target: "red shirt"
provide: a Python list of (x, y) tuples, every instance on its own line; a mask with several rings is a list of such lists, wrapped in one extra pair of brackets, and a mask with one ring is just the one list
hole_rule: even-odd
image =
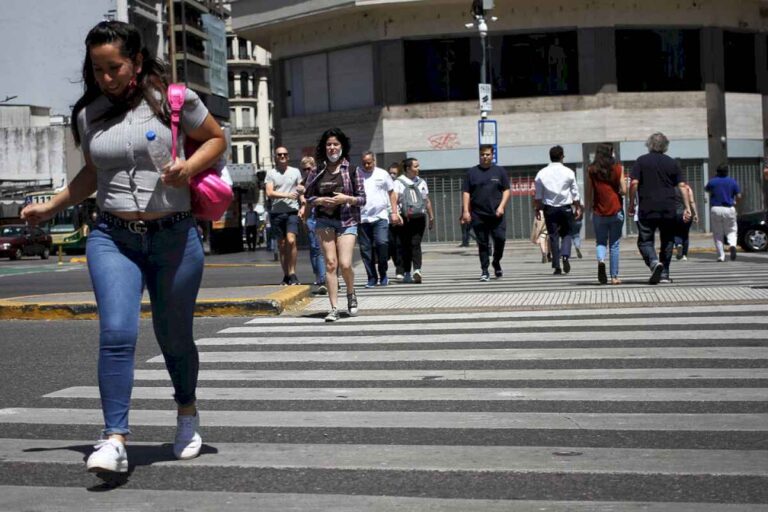
[(612, 167), (609, 181), (605, 181), (599, 177), (597, 169), (590, 165), (588, 170), (589, 176), (593, 189), (593, 211), (595, 215), (604, 216), (612, 216), (619, 212), (622, 208), (623, 202), (622, 197), (618, 194), (621, 189), (621, 178), (623, 170), (621, 164), (614, 164)]

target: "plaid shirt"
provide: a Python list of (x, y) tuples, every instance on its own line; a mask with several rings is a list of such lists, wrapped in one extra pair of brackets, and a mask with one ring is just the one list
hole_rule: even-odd
[[(340, 211), (341, 223), (343, 227), (349, 227), (354, 226), (360, 223), (360, 207), (366, 204), (366, 198), (364, 186), (364, 176), (359, 168), (355, 167), (355, 180), (354, 187), (350, 174), (350, 164), (348, 160), (343, 159), (339, 167), (341, 172), (343, 185), (343, 194), (354, 197), (354, 204), (350, 205), (344, 204), (340, 205)], [(314, 202), (318, 197), (317, 183), (326, 168), (319, 170), (316, 168), (312, 169), (307, 176), (305, 196), (307, 201), (310, 206), (314, 206)]]

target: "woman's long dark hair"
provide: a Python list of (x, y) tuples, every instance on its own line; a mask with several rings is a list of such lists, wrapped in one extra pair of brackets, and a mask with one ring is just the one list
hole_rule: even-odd
[(613, 145), (610, 143), (601, 143), (597, 145), (594, 159), (590, 173), (597, 179), (604, 181), (611, 181), (611, 171), (615, 163), (613, 156)]
[(323, 133), (318, 141), (315, 152), (315, 158), (318, 168), (327, 166), (328, 161), (326, 153), (326, 143), (330, 137), (336, 137), (342, 147), (341, 155), (339, 161), (345, 159), (349, 160), (349, 154), (351, 147), (350, 139), (347, 137), (341, 129), (335, 127), (325, 131)]
[[(90, 30), (85, 40), (86, 52), (82, 73), (85, 92), (73, 106), (71, 127), (74, 139), (77, 145), (81, 143), (77, 125), (77, 116), (82, 109), (103, 94), (97, 83), (94, 75), (90, 53), (91, 48), (107, 44), (114, 44), (119, 47), (121, 55), (135, 61), (140, 53), (143, 57), (141, 69), (136, 78), (137, 84), (133, 91), (129, 91), (122, 101), (116, 102), (100, 119), (111, 119), (137, 107), (144, 98), (154, 113), (165, 125), (170, 125), (170, 114), (165, 99), (168, 82), (166, 68), (160, 61), (156, 60), (142, 44), (140, 32), (133, 25), (117, 21), (102, 21)], [(163, 100), (158, 100), (158, 92)]]

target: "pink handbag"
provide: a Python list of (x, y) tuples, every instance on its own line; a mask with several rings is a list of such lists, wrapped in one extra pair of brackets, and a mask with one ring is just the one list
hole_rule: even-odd
[[(233, 189), (219, 175), (218, 171), (212, 167), (197, 174), (190, 179), (190, 185), (192, 212), (197, 219), (209, 221), (219, 220), (227, 210), (233, 199)], [(181, 111), (185, 101), (186, 85), (176, 83), (168, 85), (167, 96), (171, 111), (172, 149), (172, 158), (174, 162), (177, 155), (177, 142)], [(185, 136), (184, 150), (187, 157), (193, 154), (201, 144)]]

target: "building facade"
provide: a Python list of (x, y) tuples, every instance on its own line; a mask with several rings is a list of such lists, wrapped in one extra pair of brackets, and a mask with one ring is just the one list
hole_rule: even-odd
[[(686, 176), (698, 195), (700, 209), (707, 207), (703, 185), (720, 162), (728, 161), (745, 190), (744, 210), (762, 206), (761, 158), (764, 152), (765, 98), (768, 82), (765, 24), (768, 10), (761, 0), (716, 0), (678, 3), (628, 0), (581, 2), (522, 0), (497, 0), (487, 19), (486, 81), (492, 85), (493, 109), (488, 116), (498, 122), (498, 162), (509, 170), (513, 188), (508, 230), (515, 238), (527, 237), (533, 217), (529, 186), (536, 170), (547, 163), (549, 147), (557, 143), (565, 147), (566, 163), (575, 169), (583, 185), (584, 170), (597, 142), (614, 141), (620, 158), (629, 169), (635, 159), (646, 151), (643, 143), (652, 132), (662, 131), (672, 140), (669, 155), (680, 160)], [(274, 106), (277, 141), (295, 154), (308, 153), (323, 130), (338, 125), (352, 137), (354, 157), (371, 148), (384, 166), (406, 157), (417, 157), (430, 186), (438, 215), (438, 228), (429, 235), (434, 241), (459, 239), (460, 180), (466, 168), (477, 163), (479, 106), (477, 93), (484, 56), (469, 0), (370, 1), (366, 0), (240, 0), (231, 6), (234, 32), (272, 51)], [(696, 229), (709, 230), (707, 218)]]

